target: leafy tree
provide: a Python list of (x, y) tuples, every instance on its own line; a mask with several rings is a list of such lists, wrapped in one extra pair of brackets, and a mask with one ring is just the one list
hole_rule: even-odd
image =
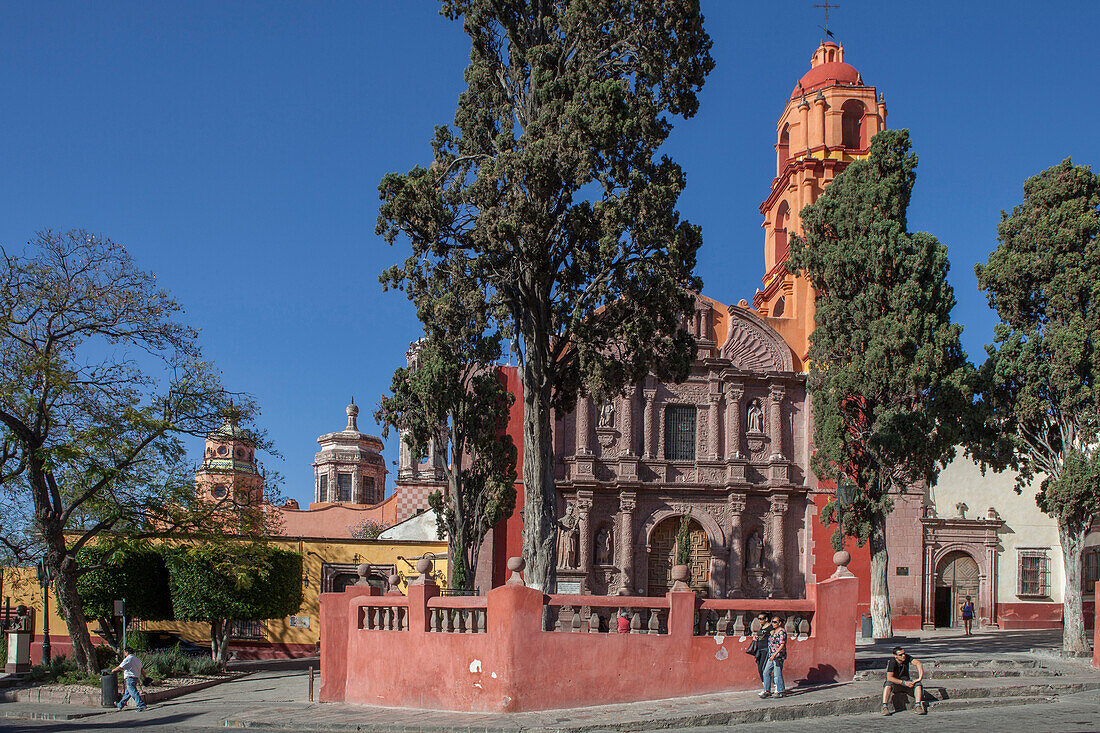
[(1087, 651), (1089, 646), (1084, 629), (1080, 574), (1083, 543), (1093, 516), (1100, 510), (1097, 446), (1100, 439), (1100, 349), (1100, 241), (1100, 176), (1068, 159), (1025, 181), (1023, 202), (1001, 218), (998, 228), (998, 244), (985, 265), (975, 266), (979, 282), (1000, 320), (981, 371), (981, 429), (975, 438), (976, 453), (998, 470), (1010, 467), (1016, 470), (1018, 493), (1041, 473), (1044, 477), (1035, 498), (1039, 507), (1057, 520), (1065, 567), (1063, 645), (1066, 650)]
[(423, 264), (418, 270), (408, 270), (402, 286), (415, 305), (426, 335), (416, 346), (415, 364), (395, 370), (390, 396), (383, 396), (376, 418), (387, 427), (397, 427), (414, 455), (424, 455), (430, 443), (446, 447), (451, 460), (442, 462), (447, 490), (430, 494), (429, 503), (436, 515), (439, 537), (447, 537), (452, 587), (474, 590), (479, 553), (484, 536), (497, 522), (511, 515), (515, 505), (516, 449), (510, 436), (505, 432), (513, 396), (507, 391), (495, 367), (502, 354), (500, 333), (490, 332), (491, 316), (489, 306), (470, 273), (470, 262), (457, 251), (441, 263)]
[[(204, 436), (217, 427), (233, 396), (223, 390), (213, 366), (202, 360), (194, 330), (177, 321), (181, 307), (157, 284), (153, 275), (138, 269), (122, 246), (80, 230), (61, 233), (39, 232), (26, 254), (16, 255), (0, 249), (0, 477), (4, 493), (16, 496), (32, 517), (32, 528), (2, 523), (6, 547), (14, 553), (43, 552), (54, 579), (59, 610), (66, 621), (77, 665), (89, 673), (98, 672), (77, 585), (80, 550), (106, 531), (140, 538), (178, 528), (216, 528), (239, 508), (227, 503), (205, 507), (196, 502), (192, 467), (185, 459), (183, 436)], [(248, 416), (252, 403), (238, 399), (238, 409)]]
[(165, 554), (175, 620), (209, 622), (211, 631), (211, 658), (224, 668), (228, 660), (229, 621), (255, 621), (285, 617), (298, 611), (302, 601), (302, 556), (298, 553), (274, 548), (259, 543), (207, 544), (176, 547)]
[(168, 573), (161, 549), (141, 543), (127, 543), (115, 547), (113, 543), (103, 542), (92, 546), (85, 546), (77, 555), (76, 560), (80, 567), (77, 587), (82, 603), (83, 612), (86, 617), (98, 619), (102, 635), (111, 647), (118, 650), (121, 643), (114, 617), (114, 600), (125, 599), (127, 617), (149, 621), (172, 620), (173, 614), (168, 582)]
[(692, 117), (698, 108), (697, 93), (714, 64), (697, 0), (442, 0), (442, 14), (461, 23), (471, 40), (470, 60), (453, 127), (436, 129), (431, 164), (383, 178), (377, 232), (391, 243), (403, 234), (412, 244), (412, 256), (386, 273), (388, 282), (398, 286), (427, 263), (445, 262), (451, 252), (460, 252), (518, 359), (524, 402), (524, 551), (529, 585), (545, 590), (554, 589), (557, 503), (552, 457), (551, 414), (571, 411), (581, 390), (607, 395), (656, 371), (661, 378), (682, 379), (687, 373), (695, 344), (680, 323), (691, 302), (686, 289), (700, 289), (693, 271), (701, 237), (698, 228), (681, 220), (675, 207), (686, 177), (673, 161), (656, 153), (672, 130), (670, 116)]
[[(918, 482), (934, 483), (940, 467), (953, 457), (962, 418), (969, 407), (970, 370), (959, 341), (961, 327), (950, 320), (955, 300), (948, 279), (947, 249), (928, 233), (909, 233), (906, 216), (918, 158), (911, 153), (908, 130), (882, 131), (872, 139), (869, 157), (849, 165), (824, 191), (818, 200), (801, 211), (803, 235), (792, 237), (790, 269), (806, 275), (816, 290), (816, 316), (809, 349), (811, 391), (814, 417), (814, 468), (820, 477), (849, 476), (858, 489), (852, 507), (845, 507), (837, 530), (871, 546), (871, 609), (875, 638), (891, 637), (886, 520), (892, 508), (891, 493)], [(835, 499), (826, 506), (823, 518), (832, 522), (837, 508)]]

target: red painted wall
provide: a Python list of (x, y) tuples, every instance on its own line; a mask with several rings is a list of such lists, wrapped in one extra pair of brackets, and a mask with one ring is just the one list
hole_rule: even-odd
[[(821, 519), (822, 508), (831, 498), (835, 491), (835, 483), (830, 480), (822, 480), (819, 484), (821, 492), (812, 496), (815, 509), (814, 515), (811, 520), (811, 536), (813, 552), (813, 574), (816, 579), (828, 578), (835, 569), (832, 559), (834, 553), (831, 543), (831, 537), (836, 528), (835, 522), (826, 528)], [(870, 555), (868, 546), (859, 547), (853, 538), (845, 538), (844, 549), (850, 553), (852, 558), (848, 568), (858, 579), (858, 592), (856, 625), (858, 629), (861, 614), (869, 613), (870, 583)]]
[[(420, 708), (471, 711), (516, 712), (692, 695), (724, 690), (753, 689), (760, 685), (754, 660), (742, 651), (747, 643), (735, 637), (693, 636), (695, 609), (699, 601), (693, 592), (672, 592), (664, 599), (637, 599), (638, 606), (658, 604), (669, 609), (666, 635), (551, 632), (541, 631), (544, 594), (521, 585), (505, 585), (490, 591), (486, 598), (441, 598), (449, 607), (486, 608), (486, 633), (448, 633), (428, 631), (429, 602), (438, 592), (436, 585), (412, 584), (408, 596), (372, 598), (353, 586), (343, 593), (321, 595), (322, 675), (321, 700)], [(813, 607), (830, 610), (814, 617), (809, 639), (791, 642), (784, 677), (790, 680), (832, 681), (852, 679), (854, 666), (857, 578), (837, 576), (812, 587)], [(389, 631), (360, 629), (361, 609), (379, 605), (407, 609), (408, 630)], [(804, 608), (808, 601), (719, 601), (778, 612)], [(615, 598), (614, 602), (628, 607), (629, 599)]]
[[(1100, 602), (1094, 602), (1094, 641), (1093, 645), (1094, 651), (1092, 662), (1094, 667), (1100, 668)], [(1100, 600), (1100, 581), (1095, 584), (1095, 592), (1094, 599)]]
[(517, 449), (517, 474), (516, 489), (517, 495), (515, 509), (511, 517), (499, 522), (493, 531), (493, 552), (494, 556), (492, 580), (493, 587), (503, 585), (507, 574), (506, 563), (508, 557), (522, 557), (522, 510), (524, 506), (523, 461), (523, 426), (524, 408), (519, 371), (517, 367), (509, 366), (498, 367), (499, 375), (506, 388), (515, 398), (510, 410), (507, 431)]

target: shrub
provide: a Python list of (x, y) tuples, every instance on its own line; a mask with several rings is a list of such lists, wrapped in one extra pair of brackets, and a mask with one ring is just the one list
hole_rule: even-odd
[(220, 673), (221, 669), (219, 664), (209, 657), (192, 657), (190, 660), (190, 672), (194, 675), (214, 675)]
[(99, 685), (99, 676), (85, 674), (77, 665), (74, 659), (64, 654), (51, 657), (49, 663), (32, 666), (29, 677), (32, 682), (51, 684), (66, 684)]
[(100, 645), (95, 648), (97, 667), (101, 670), (113, 668), (119, 660), (118, 656), (114, 649), (107, 645)]
[(134, 649), (134, 651), (140, 654), (147, 653), (150, 649), (149, 636), (145, 632), (139, 631), (128, 631), (126, 635), (126, 645)]

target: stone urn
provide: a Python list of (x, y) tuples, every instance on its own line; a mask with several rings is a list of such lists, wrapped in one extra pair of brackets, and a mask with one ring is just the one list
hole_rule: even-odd
[(690, 589), (687, 583), (689, 576), (689, 569), (687, 565), (674, 565), (671, 570), (671, 577), (673, 581), (672, 591), (685, 591)]

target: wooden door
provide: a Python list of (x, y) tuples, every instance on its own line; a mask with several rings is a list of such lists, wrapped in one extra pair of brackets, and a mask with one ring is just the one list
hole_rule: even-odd
[[(950, 610), (949, 625), (953, 627), (961, 625), (961, 614), (959, 608), (965, 597), (969, 595), (977, 611), (979, 586), (979, 570), (976, 562), (968, 553), (956, 551), (948, 554), (940, 562), (936, 578), (937, 598), (941, 592), (949, 595)], [(937, 613), (936, 626), (941, 625), (941, 616)]]
[[(681, 521), (681, 517), (673, 517), (665, 520), (654, 530), (648, 564), (648, 596), (664, 596), (672, 586), (671, 569), (675, 561), (676, 539)], [(691, 521), (689, 526), (690, 546), (689, 577), (688, 582), (691, 588), (705, 595), (709, 592), (710, 542), (705, 530), (696, 521)]]

